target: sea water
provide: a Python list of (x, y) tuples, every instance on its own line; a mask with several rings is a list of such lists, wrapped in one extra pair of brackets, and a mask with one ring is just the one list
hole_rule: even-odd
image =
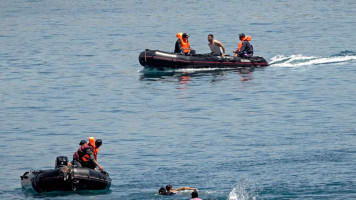
[[(159, 187), (171, 184), (176, 188), (186, 186), (198, 188), (201, 199), (356, 199), (356, 48), (356, 5), (355, 1), (214, 1), (84, 1), (80, 0), (48, 1), (2, 0), (0, 4), (0, 151), (2, 160), (0, 194), (2, 199), (190, 199), (190, 191), (167, 197), (157, 195)], [(191, 46), (199, 53), (209, 53), (207, 35), (211, 33), (224, 44), (228, 55), (237, 48), (238, 34), (242, 32), (251, 36), (256, 55), (266, 58), (271, 66), (259, 69), (227, 70), (205, 69), (201, 71), (187, 70), (158, 72), (143, 70), (138, 61), (138, 54), (146, 48), (173, 51), (176, 32), (188, 32)], [(109, 191), (61, 192), (38, 194), (21, 188), (20, 177), (26, 170), (52, 169), (57, 155), (71, 156), (78, 148), (79, 141), (90, 136), (102, 139), (103, 143), (97, 160), (112, 177), (112, 185)]]

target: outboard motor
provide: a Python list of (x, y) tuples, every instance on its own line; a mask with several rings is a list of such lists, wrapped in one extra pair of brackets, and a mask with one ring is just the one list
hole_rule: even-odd
[(59, 168), (65, 166), (67, 166), (68, 162), (68, 157), (66, 156), (57, 156), (55, 163), (55, 168)]

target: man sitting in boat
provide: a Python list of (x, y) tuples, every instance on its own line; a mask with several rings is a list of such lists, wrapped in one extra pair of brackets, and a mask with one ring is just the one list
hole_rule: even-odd
[(81, 146), (73, 155), (73, 159), (72, 163), (73, 165), (77, 165), (79, 167), (85, 167), (97, 170), (97, 168), (101, 171), (103, 171), (103, 167), (99, 165), (100, 164), (96, 161), (94, 152), (95, 150), (95, 138), (93, 137), (89, 137), (89, 144), (86, 143)]
[(97, 155), (99, 151), (100, 147), (102, 144), (102, 140), (100, 139), (96, 139), (95, 142), (95, 147), (93, 151), (94, 157), (97, 162)]
[(223, 44), (217, 40), (214, 40), (214, 36), (211, 34), (209, 34), (208, 37), (208, 43), (209, 41), (208, 46), (210, 47), (211, 51), (211, 55), (216, 56), (225, 56), (225, 48)]
[(238, 49), (233, 51), (235, 58), (236, 56), (243, 57), (252, 57), (253, 53), (253, 46), (248, 42), (251, 41), (251, 37), (249, 36), (245, 36), (244, 32), (238, 35), (240, 36), (239, 37), (240, 41), (238, 45)]
[(176, 53), (188, 55), (196, 55), (195, 50), (191, 49), (188, 39), (189, 35), (186, 33), (177, 33), (176, 36), (178, 38), (175, 44), (175, 48), (174, 53)]

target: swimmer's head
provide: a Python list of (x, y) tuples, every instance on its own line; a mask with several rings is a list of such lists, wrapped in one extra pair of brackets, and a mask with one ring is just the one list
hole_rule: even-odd
[(197, 190), (194, 190), (191, 194), (192, 198), (198, 198), (198, 194)]
[(159, 190), (159, 195), (166, 195), (167, 193), (165, 188), (163, 187), (162, 186)]
[(171, 185), (166, 185), (166, 190), (169, 191), (174, 187)]

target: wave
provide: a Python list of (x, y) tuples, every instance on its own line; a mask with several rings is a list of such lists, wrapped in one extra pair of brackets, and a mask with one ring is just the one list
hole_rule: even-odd
[(244, 178), (239, 181), (239, 182), (232, 190), (229, 194), (227, 200), (256, 200), (257, 195), (256, 191), (256, 187), (255, 185), (250, 183), (250, 181)]
[(306, 66), (313, 65), (326, 64), (345, 63), (351, 61), (356, 60), (356, 53), (351, 51), (343, 51), (338, 54), (333, 55), (328, 57), (302, 56), (301, 54), (288, 56), (281, 55), (277, 55), (277, 56), (271, 58), (271, 60), (269, 64), (272, 66), (279, 67), (293, 67)]

